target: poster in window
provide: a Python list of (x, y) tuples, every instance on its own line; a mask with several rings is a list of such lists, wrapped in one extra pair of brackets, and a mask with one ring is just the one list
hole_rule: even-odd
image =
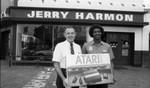
[(122, 56), (128, 56), (128, 49), (122, 49)]

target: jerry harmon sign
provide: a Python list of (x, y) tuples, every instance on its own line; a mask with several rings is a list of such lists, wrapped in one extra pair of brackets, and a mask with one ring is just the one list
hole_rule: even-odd
[(46, 9), (42, 8), (44, 9), (39, 8), (41, 9), (35, 8), (23, 8), (19, 7), (17, 8), (10, 8), (10, 16), (13, 18), (25, 18), (30, 19), (34, 18), (35, 20), (35, 18), (40, 19), (45, 19), (49, 20), (47, 19), (58, 20), (65, 20), (78, 21), (76, 20), (85, 21), (91, 20), (94, 21), (109, 21), (113, 22), (111, 21), (122, 22), (143, 22), (143, 13), (138, 14), (138, 13), (127, 12), (108, 11), (101, 11), (95, 10), (97, 11), (91, 10), (81, 10), (73, 9), (75, 10), (65, 9), (48, 9), (48, 8)]
[(104, 13), (95, 13), (87, 12), (89, 13), (81, 12), (77, 12), (61, 11), (37, 11), (33, 10), (28, 13), (27, 14), (27, 18), (45, 18), (60, 19), (74, 19), (79, 20), (77, 19), (82, 20), (105, 20), (120, 21), (133, 21), (133, 14), (116, 14), (110, 13), (112, 14)]
[(69, 84), (69, 86), (76, 86), (89, 85), (102, 84), (106, 84), (113, 83), (113, 75), (111, 65), (109, 54), (83, 54), (79, 55), (71, 55), (67, 56), (66, 60), (67, 62), (67, 77)]

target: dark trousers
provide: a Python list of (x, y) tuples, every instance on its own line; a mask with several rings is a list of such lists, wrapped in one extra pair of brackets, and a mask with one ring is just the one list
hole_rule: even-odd
[[(59, 75), (57, 75), (56, 84), (57, 88), (65, 88), (63, 84), (63, 82), (61, 78), (60, 79)], [(66, 69), (61, 69), (64, 76), (66, 77)], [(71, 87), (74, 88), (80, 88), (78, 87)]]
[(108, 84), (99, 84), (97, 85), (87, 85), (87, 88), (108, 88)]

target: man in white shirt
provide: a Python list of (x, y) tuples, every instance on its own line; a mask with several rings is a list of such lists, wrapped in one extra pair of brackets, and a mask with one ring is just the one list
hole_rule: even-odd
[(65, 31), (64, 30), (64, 35), (66, 39), (66, 40), (62, 42), (57, 44), (54, 51), (53, 56), (52, 62), (53, 60), (54, 62), (54, 66), (57, 73), (57, 77), (56, 84), (57, 88), (63, 88), (67, 87), (67, 83), (68, 83), (66, 76), (66, 56), (70, 54), (81, 54), (82, 50), (81, 52), (81, 48), (80, 45), (76, 44), (74, 41), (76, 34), (75, 29), (72, 27), (67, 27)]

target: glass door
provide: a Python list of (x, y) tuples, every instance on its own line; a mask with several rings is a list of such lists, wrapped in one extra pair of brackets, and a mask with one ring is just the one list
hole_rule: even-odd
[(119, 60), (120, 56), (120, 43), (119, 39), (120, 41), (118, 34), (116, 33), (107, 33), (106, 37), (107, 39), (106, 40), (107, 44), (108, 42), (109, 44), (112, 48), (115, 56), (114, 63), (115, 64), (119, 64), (120, 62), (120, 58)]
[(134, 45), (134, 40), (133, 35), (134, 37), (133, 33), (106, 33), (106, 42), (109, 43), (113, 50), (115, 56), (114, 63), (114, 64), (119, 65), (131, 65), (133, 61)]

